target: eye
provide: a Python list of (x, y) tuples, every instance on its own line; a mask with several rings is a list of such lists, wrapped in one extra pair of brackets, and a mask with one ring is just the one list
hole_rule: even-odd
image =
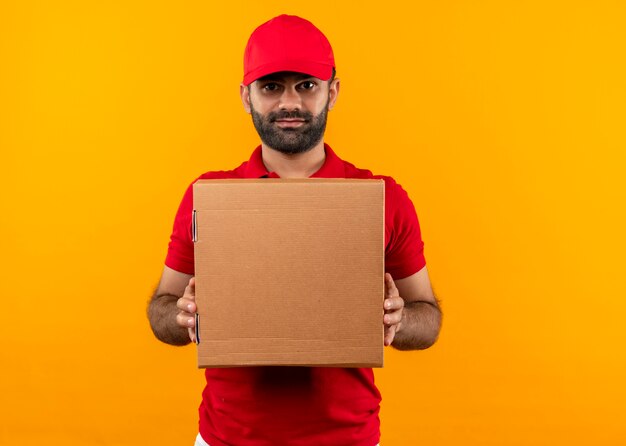
[(268, 92), (272, 92), (277, 90), (279, 86), (275, 83), (271, 82), (270, 83), (264, 84), (262, 87), (263, 90)]
[(309, 90), (315, 87), (315, 82), (308, 80), (306, 81), (305, 81), (300, 84), (300, 88), (305, 90)]

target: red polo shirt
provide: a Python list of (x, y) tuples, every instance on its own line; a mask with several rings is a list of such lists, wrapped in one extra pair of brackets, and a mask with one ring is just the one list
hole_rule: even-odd
[[(259, 446), (294, 445), (373, 446), (379, 442), (380, 433), (378, 416), (381, 397), (375, 385), (372, 369), (353, 368), (262, 367), (205, 369), (207, 383), (199, 410), (200, 415), (199, 430), (204, 440), (211, 446)], [(311, 177), (326, 178), (340, 178), (383, 179), (385, 183), (385, 269), (396, 280), (413, 274), (425, 266), (420, 229), (414, 207), (406, 192), (390, 177), (376, 175), (342, 160), (325, 144), (326, 157), (323, 166)], [(170, 268), (188, 274), (194, 274), (194, 246), (191, 238), (192, 190), (191, 185), (185, 193), (177, 213), (165, 263)], [(274, 172), (268, 172), (263, 162), (259, 145), (249, 159), (234, 170), (208, 172), (197, 179), (257, 178), (278, 177)]]

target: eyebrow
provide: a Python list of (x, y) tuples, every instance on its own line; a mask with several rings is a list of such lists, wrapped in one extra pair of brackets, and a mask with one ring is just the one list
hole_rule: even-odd
[[(283, 73), (274, 73), (262, 77), (256, 80), (259, 81), (275, 81), (280, 80), (287, 76), (295, 76), (298, 81), (306, 79), (313, 79), (316, 77), (306, 74), (302, 73), (290, 72), (285, 72)], [(285, 73), (290, 73), (286, 75)]]

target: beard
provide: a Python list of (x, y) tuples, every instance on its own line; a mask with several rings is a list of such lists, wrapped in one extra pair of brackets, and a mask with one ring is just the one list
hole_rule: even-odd
[[(322, 139), (325, 130), (327, 119), (328, 102), (319, 114), (315, 116), (309, 112), (296, 110), (291, 112), (285, 111), (271, 112), (266, 115), (262, 115), (256, 111), (251, 103), (251, 113), (253, 122), (262, 142), (267, 146), (284, 154), (292, 155), (307, 152), (317, 145)], [(275, 121), (280, 119), (301, 119), (305, 121), (300, 127), (294, 128), (281, 128), (275, 125)]]

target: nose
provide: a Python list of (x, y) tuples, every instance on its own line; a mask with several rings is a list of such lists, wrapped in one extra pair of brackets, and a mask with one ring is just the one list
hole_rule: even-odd
[(285, 88), (281, 95), (279, 103), (279, 107), (281, 110), (292, 111), (301, 109), (301, 99), (298, 93), (295, 88)]

